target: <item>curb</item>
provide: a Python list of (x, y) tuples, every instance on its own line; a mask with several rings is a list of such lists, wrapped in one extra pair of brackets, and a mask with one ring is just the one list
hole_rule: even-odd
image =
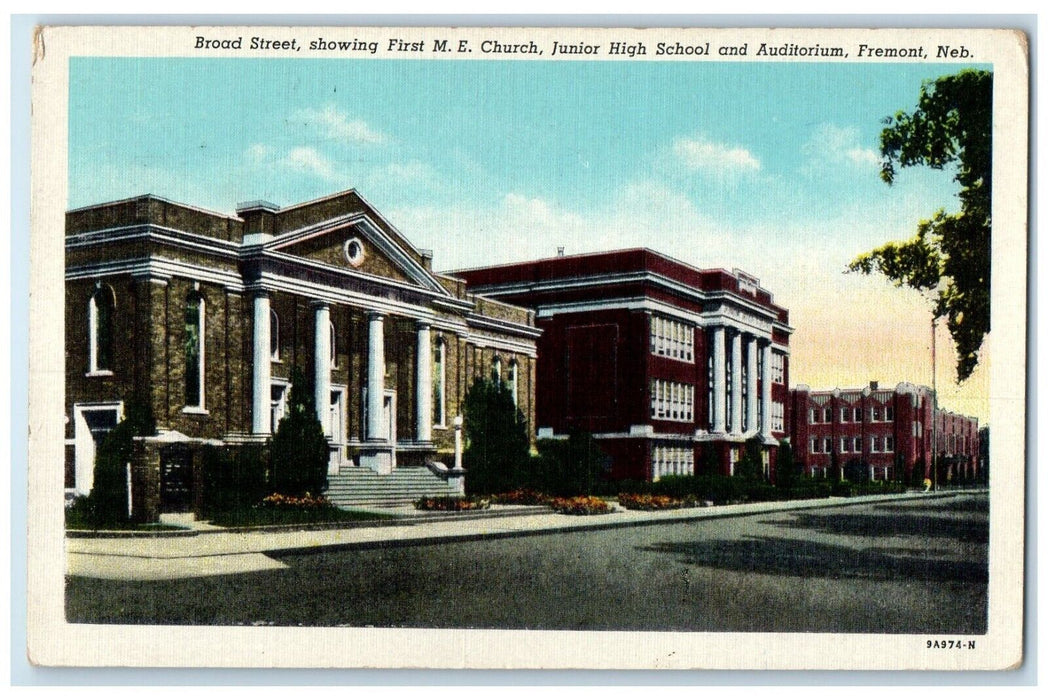
[[(464, 541), (630, 527), (635, 527), (797, 510), (805, 510), (882, 502), (945, 498), (961, 495), (988, 493), (988, 489), (963, 489), (963, 490), (843, 497), (839, 496), (789, 501), (768, 501), (759, 503), (679, 509), (680, 513), (673, 511), (649, 511), (645, 518), (605, 522), (583, 522), (530, 530), (454, 535), (436, 535), (413, 538), (266, 550), (252, 550), (273, 553), (293, 554), (336, 548), (358, 549), (376, 546), (407, 546), (444, 541)], [(411, 526), (433, 523), (487, 520), (528, 515), (554, 514), (549, 506), (515, 506), (495, 511), (473, 511), (423, 516), (395, 517), (391, 519), (301, 524), (251, 526), (195, 530), (191, 529), (152, 532), (115, 530), (67, 530), (64, 535), (70, 539), (155, 539), (205, 536), (219, 534), (304, 532)], [(585, 520), (593, 516), (563, 516)], [(626, 511), (620, 508), (611, 515)]]
[[(766, 502), (771, 503), (791, 504), (785, 507), (764, 507), (760, 504), (751, 504), (732, 511), (711, 512), (715, 508), (726, 508), (721, 506), (703, 508), (681, 509), (696, 512), (657, 518), (569, 524), (540, 528), (495, 532), (435, 535), (389, 540), (378, 540), (267, 549), (256, 552), (272, 556), (292, 556), (312, 553), (409, 547), (449, 542), (465, 542), (504, 539), (533, 536), (660, 525), (705, 520), (722, 519), (800, 510), (809, 510), (883, 502), (948, 498), (960, 495), (988, 494), (988, 490), (959, 490), (950, 492), (898, 494), (852, 497), (833, 497), (800, 501)], [(569, 516), (564, 517), (584, 520), (591, 516)], [(625, 511), (617, 510), (612, 515)]]

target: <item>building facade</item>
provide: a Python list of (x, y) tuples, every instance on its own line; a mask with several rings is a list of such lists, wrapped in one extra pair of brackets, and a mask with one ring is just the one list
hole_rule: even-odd
[(656, 480), (666, 475), (708, 472), (731, 474), (742, 455), (745, 441), (756, 436), (761, 441), (766, 473), (773, 478), (775, 446), (788, 433), (789, 315), (753, 277), (740, 271), (701, 270), (645, 248), (571, 256), (454, 272), (480, 294), (534, 310), (539, 328), (536, 415), (539, 437), (564, 437), (573, 431), (593, 433), (611, 460), (611, 477)]
[(939, 483), (960, 479), (970, 480), (976, 477), (979, 451), (978, 420), (937, 409), (934, 393), (930, 388), (902, 382), (892, 389), (881, 389), (876, 381), (868, 386), (861, 389), (838, 389), (813, 391), (803, 384), (790, 391), (792, 409), (791, 438), (795, 459), (805, 466), (806, 474), (817, 477), (838, 478), (858, 468), (872, 480), (904, 480), (912, 482), (932, 477), (933, 451), (939, 468)]
[(470, 293), (464, 281), (432, 272), (432, 253), (416, 248), (353, 190), (284, 208), (260, 201), (241, 205), (235, 215), (219, 214), (150, 195), (68, 211), (66, 218), (66, 487), (75, 494), (91, 491), (94, 456), (101, 437), (121, 419), (131, 401), (151, 409), (159, 433), (146, 443), (145, 464), (135, 464), (133, 498), (149, 513), (182, 506), (194, 472), (183, 448), (201, 444), (238, 444), (264, 441), (276, 428), (287, 406), (293, 377), (305, 377), (314, 392), (317, 415), (331, 446), (330, 477), (333, 481), (359, 467), (386, 476), (405, 466), (445, 466), (454, 462), (454, 421), (472, 379), (500, 370), (530, 425), (535, 426), (536, 328), (533, 312)]

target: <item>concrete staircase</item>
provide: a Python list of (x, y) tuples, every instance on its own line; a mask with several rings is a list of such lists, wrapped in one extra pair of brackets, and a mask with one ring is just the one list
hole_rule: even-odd
[(324, 493), (334, 505), (341, 507), (364, 506), (392, 506), (407, 505), (424, 496), (442, 496), (459, 495), (450, 489), (447, 480), (438, 476), (425, 466), (395, 468), (390, 475), (379, 475), (367, 467), (343, 466), (337, 476), (328, 476), (328, 490)]

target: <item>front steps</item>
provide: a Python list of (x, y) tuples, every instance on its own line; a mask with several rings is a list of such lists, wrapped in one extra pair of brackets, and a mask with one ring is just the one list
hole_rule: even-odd
[(438, 476), (425, 466), (394, 468), (392, 474), (380, 475), (365, 467), (343, 466), (337, 476), (328, 475), (328, 488), (325, 494), (331, 503), (339, 507), (370, 506), (396, 506), (409, 505), (419, 498), (427, 496), (456, 496), (461, 495), (450, 487), (447, 480)]

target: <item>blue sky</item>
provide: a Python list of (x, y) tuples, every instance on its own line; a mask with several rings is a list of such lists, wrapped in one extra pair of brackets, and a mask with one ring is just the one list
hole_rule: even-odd
[[(908, 380), (930, 384), (928, 304), (914, 292), (895, 289), (881, 279), (841, 274), (851, 257), (884, 241), (910, 237), (918, 219), (958, 207), (951, 173), (907, 168), (891, 188), (879, 180), (877, 147), (882, 117), (915, 106), (921, 81), (959, 70), (958, 64), (802, 64), (792, 63), (177, 59), (82, 58), (70, 62), (69, 207), (76, 207), (148, 192), (227, 213), (244, 200), (265, 199), (284, 206), (354, 187), (419, 247), (433, 249), (438, 270), (550, 256), (561, 245), (570, 253), (638, 246), (649, 246), (700, 267), (741, 267), (754, 274), (789, 309), (795, 328), (792, 380), (820, 388)], [(962, 387), (950, 387), (947, 354), (940, 350), (943, 404), (986, 419), (986, 378), (982, 372)]]

